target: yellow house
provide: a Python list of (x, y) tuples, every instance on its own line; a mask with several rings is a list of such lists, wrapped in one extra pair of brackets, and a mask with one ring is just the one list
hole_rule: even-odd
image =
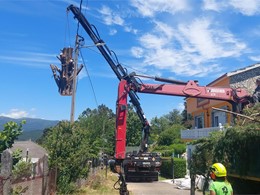
[[(193, 119), (193, 124), (192, 129), (199, 129), (204, 128), (217, 127), (228, 124), (232, 124), (232, 114), (212, 109), (214, 107), (232, 111), (232, 106), (229, 102), (214, 100), (205, 99), (197, 98), (187, 98), (186, 101), (187, 108), (187, 112), (192, 115)], [(260, 63), (258, 63), (238, 70), (227, 73), (218, 78), (207, 85), (211, 87), (244, 88), (251, 94), (252, 94), (256, 86), (255, 81), (260, 75)]]

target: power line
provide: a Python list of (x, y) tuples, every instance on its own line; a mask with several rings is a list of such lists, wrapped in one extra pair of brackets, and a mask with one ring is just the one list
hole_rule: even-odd
[(99, 104), (98, 103), (95, 92), (92, 81), (87, 68), (85, 62), (84, 58), (80, 49), (80, 53), (82, 60), (83, 64), (87, 73), (89, 80), (91, 86), (95, 101), (97, 108)]

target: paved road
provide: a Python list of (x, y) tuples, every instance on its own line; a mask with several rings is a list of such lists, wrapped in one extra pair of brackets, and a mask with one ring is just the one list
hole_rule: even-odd
[[(149, 182), (145, 183), (139, 182), (128, 182), (127, 185), (128, 190), (134, 195), (190, 195), (190, 190), (183, 190), (177, 189), (177, 185), (176, 185), (169, 181), (159, 181), (157, 182)], [(199, 191), (197, 191), (196, 190), (195, 195), (202, 195), (203, 193)]]

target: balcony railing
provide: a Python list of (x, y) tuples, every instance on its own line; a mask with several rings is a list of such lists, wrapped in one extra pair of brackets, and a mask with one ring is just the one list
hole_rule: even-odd
[(199, 139), (204, 137), (208, 137), (209, 136), (211, 132), (216, 131), (218, 131), (223, 130), (223, 126), (220, 126), (218, 127), (203, 128), (197, 129), (185, 130), (181, 130), (181, 139)]

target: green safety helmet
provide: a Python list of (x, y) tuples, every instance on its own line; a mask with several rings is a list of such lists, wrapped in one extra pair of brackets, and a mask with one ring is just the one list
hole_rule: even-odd
[(219, 163), (215, 163), (211, 166), (210, 170), (214, 173), (216, 177), (223, 177), (227, 176), (227, 172), (225, 166), (223, 164)]

